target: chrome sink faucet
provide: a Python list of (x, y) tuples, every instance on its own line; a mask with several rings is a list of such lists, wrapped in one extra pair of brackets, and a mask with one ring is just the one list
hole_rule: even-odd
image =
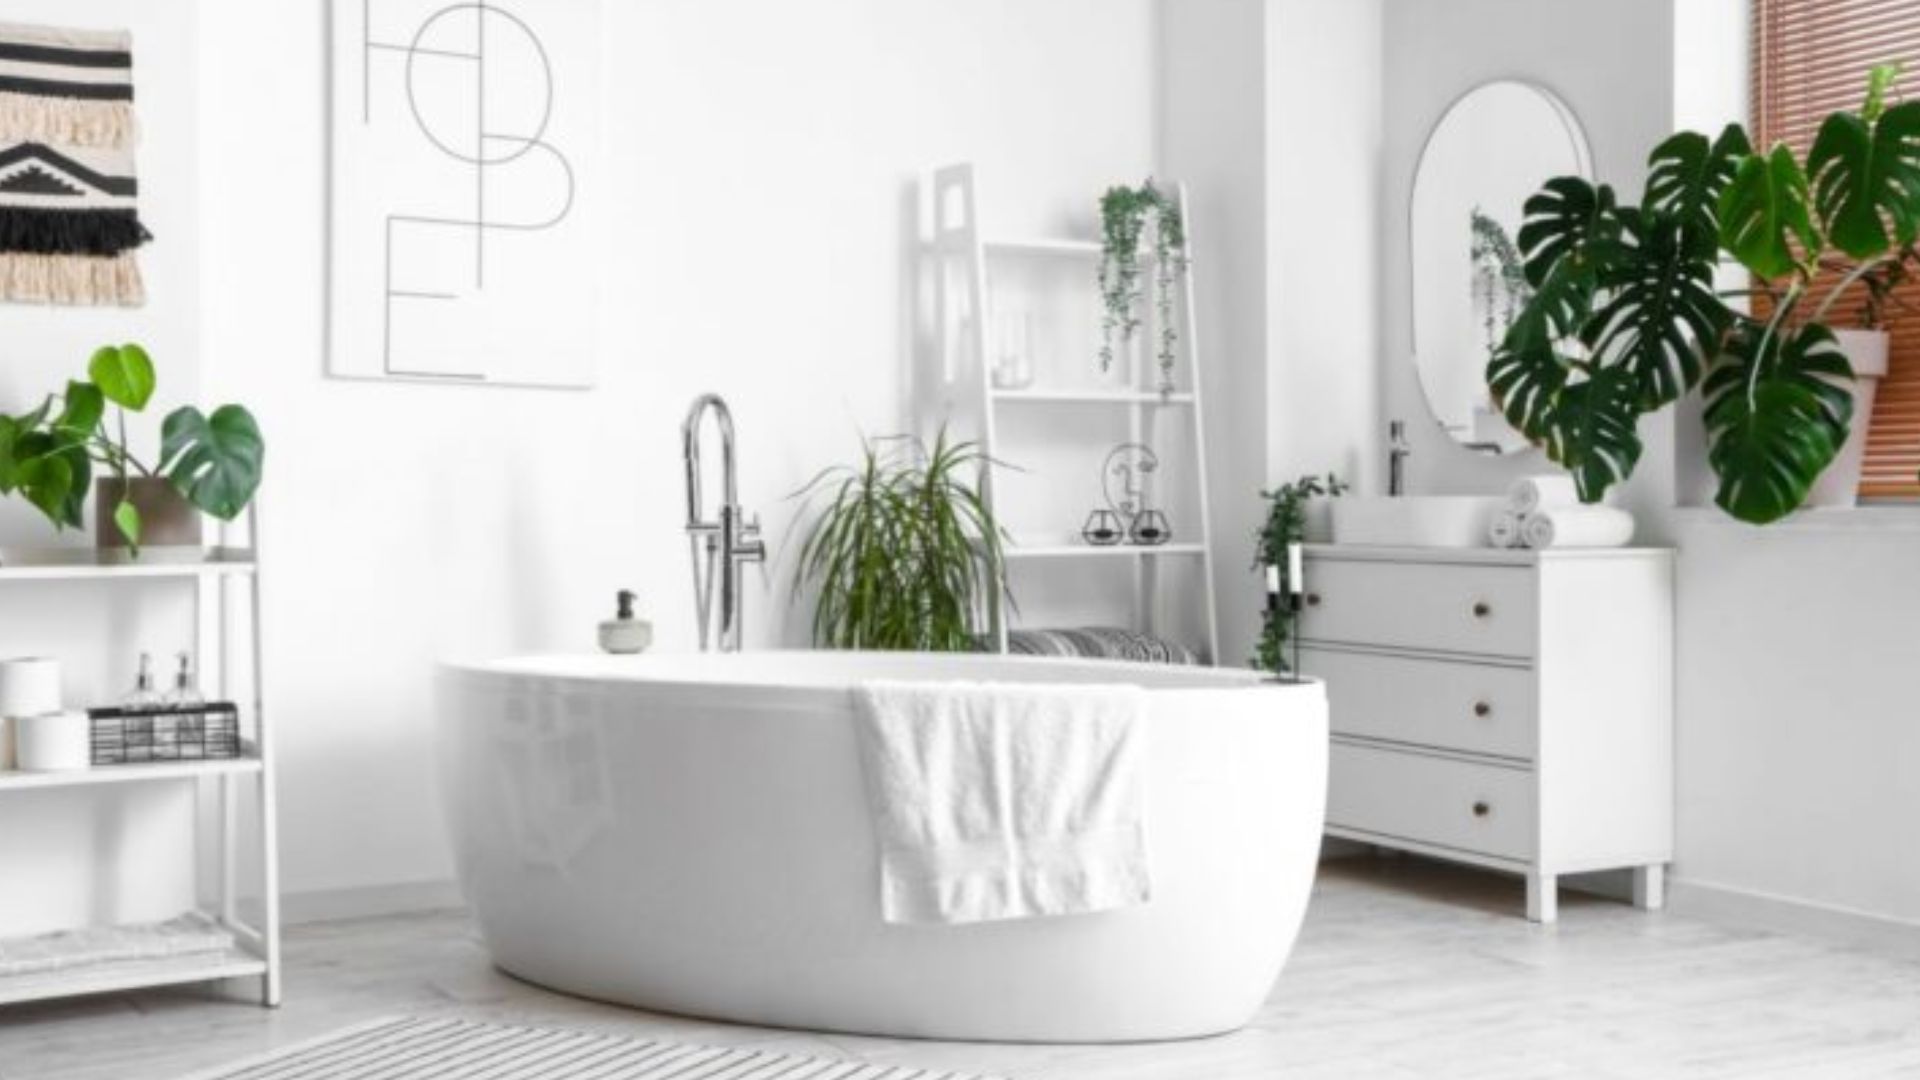
[(1404, 496), (1406, 492), (1406, 459), (1412, 455), (1413, 451), (1410, 441), (1406, 438), (1406, 426), (1404, 420), (1391, 420), (1389, 426), (1389, 445), (1388, 450), (1389, 462), (1388, 495), (1394, 497)]
[[(686, 473), (687, 531), (690, 541), (701, 651), (715, 647), (724, 652), (740, 651), (743, 608), (742, 572), (747, 563), (765, 563), (766, 551), (757, 517), (747, 520), (738, 499), (734, 424), (728, 406), (718, 394), (707, 393), (695, 399), (682, 426), (683, 452)], [(715, 418), (721, 440), (723, 501), (715, 520), (705, 514), (700, 439), (702, 422), (710, 412)], [(714, 593), (716, 580), (720, 591), (716, 610)]]

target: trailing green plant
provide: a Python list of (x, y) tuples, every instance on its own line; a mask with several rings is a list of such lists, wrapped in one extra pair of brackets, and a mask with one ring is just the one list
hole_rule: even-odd
[(905, 436), (863, 441), (860, 463), (825, 470), (795, 496), (827, 501), (813, 521), (801, 551), (793, 589), (797, 597), (809, 582), (818, 589), (812, 629), (815, 644), (826, 648), (950, 652), (975, 651), (997, 590), (1005, 595), (1004, 535), (979, 488), (977, 479), (990, 463), (974, 442), (950, 443), (943, 429), (930, 450), (920, 440)]
[[(1255, 569), (1260, 571), (1273, 566), (1279, 571), (1281, 597), (1291, 594), (1287, 552), (1290, 545), (1305, 542), (1308, 503), (1315, 498), (1338, 497), (1349, 489), (1333, 472), (1323, 477), (1308, 475), (1275, 490), (1261, 493), (1269, 503), (1266, 520), (1257, 534)], [(1285, 603), (1270, 606), (1265, 612), (1253, 666), (1277, 675), (1289, 673), (1285, 647), (1291, 639), (1295, 614)]]
[[(1622, 204), (1611, 187), (1576, 177), (1555, 178), (1527, 202), (1519, 239), (1533, 296), (1504, 337), (1488, 368), (1489, 386), (1508, 421), (1572, 473), (1584, 501), (1595, 501), (1632, 473), (1642, 453), (1638, 421), (1700, 388), (1717, 505), (1744, 522), (1769, 523), (1797, 509), (1846, 441), (1852, 419), (1851, 367), (1837, 345), (1830, 321), (1843, 297), (1864, 292), (1866, 318), (1877, 318), (1892, 284), (1906, 273), (1920, 229), (1920, 102), (1887, 104), (1899, 71), (1890, 66), (1874, 69), (1860, 110), (1832, 114), (1821, 124), (1803, 165), (1784, 144), (1757, 151), (1740, 125), (1729, 125), (1717, 138), (1681, 131), (1654, 148), (1640, 206)], [(1753, 288), (1717, 293), (1712, 279), (1723, 252), (1752, 273)], [(1763, 301), (1751, 313), (1728, 302), (1737, 294)], [(1841, 267), (1838, 282), (1824, 286), (1821, 271)]]
[(1476, 207), (1470, 213), (1470, 261), (1474, 271), (1474, 288), (1476, 299), (1485, 298), (1483, 325), (1488, 355), (1492, 355), (1502, 337), (1530, 296), (1522, 258), (1503, 225)]
[(1115, 359), (1116, 342), (1130, 341), (1141, 325), (1140, 310), (1142, 270), (1139, 253), (1150, 222), (1153, 227), (1154, 287), (1158, 335), (1157, 360), (1162, 394), (1174, 391), (1173, 371), (1177, 360), (1178, 333), (1174, 310), (1175, 290), (1187, 266), (1186, 227), (1177, 197), (1158, 188), (1149, 177), (1139, 188), (1111, 186), (1101, 199), (1103, 250), (1099, 271), (1099, 285), (1103, 303), (1103, 341), (1099, 356), (1101, 371), (1109, 371)]
[(177, 408), (163, 420), (160, 456), (151, 466), (131, 452), (126, 431), (126, 414), (143, 412), (158, 385), (154, 365), (142, 346), (104, 346), (92, 355), (86, 380), (71, 380), (62, 394), (50, 394), (36, 409), (18, 416), (0, 415), (0, 495), (18, 495), (40, 510), (58, 529), (84, 527), (84, 509), (97, 467), (118, 478), (123, 496), (113, 511), (113, 523), (137, 554), (143, 529), (139, 512), (126, 495), (130, 477), (162, 478), (194, 507), (221, 520), (234, 520), (251, 501), (261, 480), (265, 445), (253, 416), (242, 405), (223, 405), (207, 416), (191, 405)]

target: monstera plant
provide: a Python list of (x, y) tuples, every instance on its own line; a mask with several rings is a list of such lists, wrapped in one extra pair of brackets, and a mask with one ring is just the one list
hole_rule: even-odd
[(111, 478), (111, 525), (137, 554), (142, 540), (143, 520), (132, 493), (139, 484), (164, 485), (200, 512), (231, 521), (251, 502), (261, 480), (265, 444), (251, 414), (241, 405), (223, 405), (209, 415), (190, 405), (175, 409), (162, 421), (160, 457), (151, 466), (130, 452), (125, 414), (141, 412), (151, 402), (157, 382), (154, 364), (140, 345), (103, 346), (90, 360), (87, 379), (71, 380), (62, 394), (48, 396), (36, 409), (19, 416), (0, 415), (0, 495), (19, 495), (39, 510), (58, 528), (84, 526), (84, 509), (97, 470)]
[[(1888, 104), (1898, 69), (1875, 68), (1860, 111), (1831, 114), (1819, 129), (1803, 164), (1784, 144), (1756, 150), (1740, 125), (1729, 125), (1717, 138), (1682, 131), (1654, 149), (1640, 206), (1622, 204), (1611, 187), (1576, 177), (1555, 178), (1527, 202), (1519, 238), (1532, 295), (1488, 364), (1488, 383), (1507, 420), (1572, 473), (1584, 501), (1596, 501), (1631, 474), (1642, 453), (1637, 421), (1700, 387), (1717, 504), (1739, 520), (1766, 524), (1795, 510), (1847, 439), (1851, 420), (1850, 369), (1829, 321), (1842, 297), (1863, 292), (1871, 308), (1920, 256), (1920, 102)], [(1724, 255), (1738, 261), (1753, 277), (1752, 288), (1718, 293), (1713, 276)]]

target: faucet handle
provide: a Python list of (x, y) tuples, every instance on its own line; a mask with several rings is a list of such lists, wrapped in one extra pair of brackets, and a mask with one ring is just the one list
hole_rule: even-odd
[(735, 549), (737, 556), (743, 560), (762, 564), (764, 578), (764, 563), (767, 552), (765, 543), (762, 537), (762, 528), (759, 514), (755, 513), (743, 520), (740, 526)]

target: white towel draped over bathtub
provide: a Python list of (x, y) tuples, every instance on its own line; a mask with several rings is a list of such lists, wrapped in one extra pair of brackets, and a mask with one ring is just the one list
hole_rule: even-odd
[(873, 681), (855, 690), (858, 741), (881, 854), (881, 914), (888, 923), (958, 923), (1087, 913), (1145, 904), (1151, 891), (1144, 832), (1146, 761), (1145, 691), (1131, 686), (903, 682)]

